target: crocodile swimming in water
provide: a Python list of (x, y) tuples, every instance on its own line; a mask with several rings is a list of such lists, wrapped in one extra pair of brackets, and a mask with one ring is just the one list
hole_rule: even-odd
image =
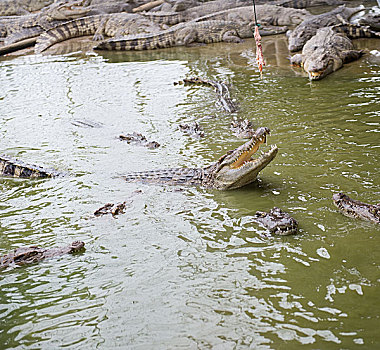
[(360, 201), (351, 199), (350, 197), (342, 193), (338, 193), (333, 195), (333, 202), (342, 213), (347, 216), (353, 218), (357, 218), (371, 221), (375, 223), (380, 224), (380, 204), (375, 205), (369, 204), (364, 203)]
[(53, 169), (49, 169), (43, 168), (39, 166), (31, 164), (28, 164), (14, 158), (4, 155), (0, 155), (0, 176), (3, 176), (19, 178), (42, 178), (62, 176), (66, 174), (57, 171)]
[(353, 38), (377, 35), (380, 39), (380, 34), (367, 29), (351, 25), (345, 25), (340, 25), (319, 29), (316, 35), (311, 38), (304, 46), (301, 54), (297, 54), (291, 57), (291, 64), (295, 66), (301, 66), (308, 74), (310, 80), (319, 80), (341, 68), (344, 64), (359, 59), (364, 52), (361, 50), (355, 50), (352, 42), (346, 34)]
[(0, 257), (0, 268), (4, 268), (15, 265), (23, 265), (35, 263), (45, 259), (56, 257), (66, 254), (73, 253), (83, 249), (85, 243), (81, 241), (73, 241), (70, 245), (62, 247), (47, 249), (36, 246), (24, 247), (18, 248), (7, 254)]
[(268, 152), (261, 154), (256, 160), (250, 157), (258, 151), (260, 145), (265, 143), (270, 132), (268, 128), (264, 127), (260, 127), (256, 131), (254, 136), (248, 141), (234, 150), (229, 151), (216, 162), (205, 168), (181, 168), (162, 170), (155, 170), (143, 172), (137, 172), (124, 175), (123, 178), (128, 182), (137, 182), (168, 185), (200, 186), (206, 188), (222, 190), (226, 190), (239, 188), (249, 184), (256, 180), (258, 173), (268, 165), (275, 157), (278, 151), (277, 146), (273, 145)]
[(268, 212), (257, 211), (252, 220), (260, 224), (271, 232), (277, 235), (285, 235), (296, 234), (298, 227), (298, 222), (287, 213), (281, 210), (280, 208), (275, 207)]
[(343, 5), (329, 12), (318, 15), (311, 16), (305, 20), (300, 24), (292, 31), (290, 33), (288, 37), (288, 47), (291, 52), (297, 51), (301, 50), (308, 40), (312, 38), (316, 33), (319, 28), (321, 28), (336, 25), (342, 23), (342, 21), (348, 21), (355, 13), (359, 12), (364, 8), (360, 6), (353, 8), (348, 8)]

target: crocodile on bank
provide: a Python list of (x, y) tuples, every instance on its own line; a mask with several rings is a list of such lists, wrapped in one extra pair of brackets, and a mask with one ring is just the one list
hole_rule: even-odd
[(55, 0), (0, 0), (0, 16), (23, 15), (31, 13), (29, 12), (34, 12), (39, 10), (53, 3)]
[(45, 178), (50, 177), (63, 176), (64, 174), (57, 171), (53, 169), (47, 169), (36, 165), (28, 164), (14, 158), (4, 155), (0, 155), (0, 176), (5, 176), (19, 178)]
[(380, 224), (380, 204), (375, 205), (369, 204), (364, 203), (360, 201), (351, 199), (350, 197), (342, 193), (338, 193), (333, 195), (333, 202), (342, 213), (347, 216), (353, 218), (357, 218), (371, 221), (375, 223)]
[(73, 38), (82, 36), (93, 35), (93, 40), (103, 40), (105, 36), (118, 38), (130, 34), (148, 33), (157, 32), (163, 29), (162, 25), (155, 23), (141, 15), (129, 13), (117, 13), (119, 14), (97, 15), (85, 17), (70, 21), (57, 26), (45, 32), (39, 36), (35, 49), (35, 53), (40, 53), (56, 43)]
[(300, 24), (292, 31), (290, 33), (288, 37), (288, 47), (291, 52), (297, 51), (301, 50), (308, 40), (312, 38), (316, 33), (319, 28), (321, 28), (336, 25), (342, 23), (342, 20), (348, 21), (350, 17), (364, 8), (360, 6), (353, 8), (348, 8), (343, 5), (329, 12), (318, 15), (311, 16), (305, 20)]
[(316, 35), (311, 38), (304, 46), (301, 54), (297, 54), (291, 57), (291, 64), (297, 66), (301, 66), (308, 74), (310, 80), (319, 80), (341, 68), (343, 64), (359, 59), (364, 52), (361, 50), (355, 50), (352, 42), (345, 33), (349, 34), (352, 38), (376, 35), (380, 38), (380, 33), (374, 32), (362, 27), (341, 24), (336, 26), (328, 27), (319, 29)]
[[(117, 39), (110, 39), (102, 42), (93, 48), (96, 50), (117, 50), (121, 51), (138, 50), (149, 50), (161, 48), (165, 48), (179, 46), (187, 46), (196, 43), (200, 43), (207, 44), (219, 42), (230, 42), (239, 43), (243, 41), (242, 38), (248, 38), (252, 37), (252, 29), (254, 26), (253, 22), (247, 23), (238, 23), (227, 21), (209, 20), (211, 21), (192, 21), (184, 23), (180, 23), (166, 30), (161, 31), (155, 34), (137, 35), (130, 35)], [(266, 27), (262, 26), (260, 30), (260, 35), (266, 35), (282, 33), (286, 31), (286, 27)]]
[(63, 22), (86, 15), (88, 11), (80, 6), (79, 1), (72, 1), (74, 2), (64, 3), (57, 2), (45, 8), (38, 13), (17, 17), (10, 17), (0, 18), (0, 35), (4, 40), (4, 45), (9, 45), (18, 41), (38, 36), (45, 31)]
[(47, 249), (36, 246), (24, 247), (18, 248), (11, 252), (7, 254), (0, 257), (0, 268), (4, 268), (15, 265), (22, 265), (35, 263), (45, 259), (56, 257), (66, 254), (73, 253), (83, 249), (85, 243), (81, 241), (73, 241), (70, 245), (62, 247)]
[[(194, 12), (195, 8), (189, 13), (185, 12), (177, 13), (167, 13), (161, 12), (145, 13), (143, 15), (156, 22), (158, 22), (172, 25), (180, 22), (214, 20), (233, 21), (237, 24), (243, 22), (247, 23), (253, 21), (253, 8), (252, 3), (249, 3), (250, 6), (242, 6), (224, 9), (221, 7), (220, 9), (212, 11), (205, 11), (205, 10)], [(290, 25), (294, 25), (298, 24), (311, 15), (307, 10), (302, 9), (286, 8), (274, 5), (256, 5), (256, 13), (261, 25), (274, 25), (279, 26)], [(206, 3), (206, 5), (211, 3)]]
[(285, 235), (296, 234), (298, 227), (298, 222), (287, 213), (281, 210), (280, 208), (275, 207), (268, 212), (257, 211), (252, 220), (260, 224), (271, 232), (277, 235)]
[(258, 173), (268, 165), (275, 157), (278, 151), (277, 146), (272, 146), (268, 152), (262, 154), (256, 159), (252, 159), (251, 156), (258, 151), (260, 145), (266, 142), (267, 137), (269, 134), (269, 129), (265, 127), (259, 127), (252, 138), (244, 144), (233, 150), (229, 151), (216, 162), (205, 168), (181, 168), (131, 173), (122, 177), (128, 182), (137, 182), (168, 185), (200, 186), (207, 188), (222, 190), (236, 189), (249, 184), (256, 180)]
[(200, 85), (205, 85), (213, 87), (217, 93), (220, 102), (224, 110), (229, 113), (233, 113), (237, 111), (237, 107), (235, 103), (231, 100), (229, 89), (225, 82), (218, 81), (208, 80), (198, 77), (192, 78), (186, 78), (181, 81), (173, 83), (176, 85), (181, 85), (179, 84), (189, 85), (193, 84)]
[[(275, 0), (270, 2), (270, 4), (286, 7), (301, 9), (305, 8), (323, 6), (334, 6), (343, 4), (343, 1), (339, 0)], [(268, 3), (268, 1), (264, 0), (263, 3)], [(256, 3), (261, 4), (261, 0)]]

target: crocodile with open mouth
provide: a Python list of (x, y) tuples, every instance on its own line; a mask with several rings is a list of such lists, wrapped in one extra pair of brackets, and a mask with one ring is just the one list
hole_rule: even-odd
[(209, 166), (204, 168), (181, 168), (162, 170), (156, 170), (131, 173), (122, 177), (128, 182), (137, 182), (170, 185), (190, 185), (221, 190), (226, 190), (239, 188), (249, 184), (256, 180), (258, 173), (268, 165), (276, 156), (278, 149), (276, 145), (272, 146), (268, 152), (262, 154), (256, 159), (251, 158), (253, 154), (257, 152), (261, 144), (266, 143), (267, 137), (271, 131), (266, 127), (260, 127), (256, 131), (253, 137), (248, 141), (234, 150), (229, 151), (217, 161)]
[(274, 207), (269, 212), (257, 211), (254, 216), (253, 221), (254, 221), (260, 224), (271, 232), (277, 235), (286, 235), (295, 234), (298, 228), (298, 224), (296, 220), (287, 213), (281, 210), (280, 208)]
[(63, 176), (64, 174), (52, 169), (43, 168), (39, 166), (25, 163), (17, 159), (4, 155), (0, 155), (0, 176), (14, 177), (17, 178), (45, 178), (50, 177)]
[(7, 254), (0, 257), (0, 268), (4, 268), (15, 265), (21, 265), (30, 264), (38, 262), (42, 260), (80, 251), (84, 247), (85, 243), (81, 241), (73, 241), (70, 245), (62, 247), (53, 248), (49, 249), (43, 248), (37, 246), (23, 247), (18, 248)]
[(362, 201), (352, 199), (348, 196), (342, 193), (337, 193), (333, 195), (333, 202), (342, 213), (347, 216), (353, 218), (357, 218), (371, 221), (375, 223), (380, 224), (380, 204), (374, 205), (361, 202)]

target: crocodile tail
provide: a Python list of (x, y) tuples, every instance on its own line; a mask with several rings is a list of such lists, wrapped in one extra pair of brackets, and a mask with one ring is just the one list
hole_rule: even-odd
[(150, 50), (160, 48), (165, 48), (169, 47), (174, 46), (175, 42), (175, 38), (172, 32), (163, 31), (163, 32), (156, 34), (131, 35), (118, 39), (111, 39), (104, 41), (97, 45), (94, 49), (101, 50), (133, 51)]
[(174, 12), (166, 12), (159, 11), (155, 12), (142, 12), (141, 14), (146, 17), (150, 20), (156, 23), (162, 24), (173, 25), (177, 24), (181, 22), (184, 22), (185, 20), (184, 16), (180, 13)]
[(174, 168), (176, 169), (156, 170), (149, 171), (143, 172), (137, 172), (124, 175), (123, 178), (128, 182), (137, 182), (154, 184), (175, 185), (201, 185), (204, 174), (203, 169), (199, 168)]
[(40, 53), (42, 52), (51, 46), (59, 42), (65, 41), (65, 40), (77, 37), (95, 34), (98, 27), (101, 21), (103, 16), (99, 15), (90, 16), (81, 18), (66, 22), (51, 29), (41, 34), (37, 40), (37, 43), (35, 47), (35, 53)]

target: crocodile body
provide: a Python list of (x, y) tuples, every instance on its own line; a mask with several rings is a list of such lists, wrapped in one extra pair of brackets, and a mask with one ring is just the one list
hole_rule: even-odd
[(380, 38), (380, 34), (358, 26), (342, 24), (340, 25), (319, 29), (315, 35), (304, 45), (302, 53), (294, 55), (291, 59), (291, 63), (296, 66), (301, 66), (308, 74), (310, 80), (319, 80), (341, 68), (344, 64), (360, 58), (363, 52), (360, 50), (355, 50), (352, 42), (348, 36), (352, 38), (363, 37), (374, 35)]
[(22, 40), (37, 36), (55, 26), (63, 22), (86, 15), (88, 11), (80, 6), (76, 6), (77, 2), (65, 3), (59, 3), (59, 2), (51, 5), (42, 10), (38, 13), (18, 17), (12, 16), (0, 18), (0, 35), (4, 40), (4, 44), (8, 45)]
[(120, 14), (97, 15), (84, 17), (64, 23), (49, 30), (42, 34), (37, 40), (37, 44), (35, 48), (35, 53), (40, 53), (49, 47), (59, 42), (81, 36), (94, 35), (93, 40), (103, 40), (105, 36), (118, 38), (129, 34), (150, 33), (159, 31), (163, 29), (159, 24), (155, 23), (144, 17), (138, 14), (126, 13), (118, 13)]
[[(131, 50), (149, 50), (179, 46), (187, 46), (193, 43), (202, 43), (206, 44), (220, 42), (233, 42), (237, 43), (242, 42), (242, 38), (247, 38), (252, 37), (252, 33), (253, 23), (238, 23), (227, 21), (209, 20), (211, 21), (192, 21), (185, 23), (180, 23), (168, 29), (155, 34), (141, 35), (131, 35), (118, 39), (110, 39), (101, 43), (94, 47), (94, 49), (101, 50), (116, 50), (120, 51)], [(283, 27), (263, 27), (261, 35), (271, 34), (284, 32), (287, 28)]]
[[(235, 21), (237, 24), (241, 22), (251, 22), (253, 19), (253, 7), (250, 2), (247, 6), (243, 5), (225, 9), (221, 5), (220, 9), (210, 11), (195, 11), (196, 7), (190, 12), (173, 13), (155, 12), (142, 14), (156, 22), (172, 25), (181, 22), (185, 22), (195, 20), (199, 21), (208, 20), (214, 20)], [(311, 15), (308, 11), (303, 9), (285, 8), (281, 6), (262, 4), (264, 5), (256, 5), (256, 13), (259, 20), (260, 24), (275, 25), (295, 25), (300, 23), (309, 16)]]
[(2, 0), (0, 3), (0, 16), (23, 15), (31, 13), (29, 12), (34, 12), (39, 10), (53, 3), (55, 0)]
[(28, 164), (14, 158), (4, 155), (0, 155), (0, 176), (5, 176), (19, 178), (43, 178), (60, 176), (65, 175), (53, 169), (47, 169), (36, 165)]
[(352, 199), (348, 196), (342, 193), (338, 193), (333, 195), (333, 202), (342, 213), (347, 216), (353, 218), (358, 218), (364, 220), (368, 220), (378, 224), (380, 224), (380, 204), (375, 205), (364, 203), (360, 201)]
[(56, 257), (66, 254), (73, 253), (80, 250), (85, 246), (84, 242), (80, 241), (73, 241), (70, 245), (62, 247), (47, 249), (36, 246), (18, 248), (11, 252), (7, 254), (0, 257), (0, 268), (4, 268), (15, 265), (22, 265), (35, 263), (45, 259)]
[(278, 235), (285, 235), (296, 234), (298, 227), (298, 222), (287, 213), (281, 210), (280, 208), (275, 207), (268, 212), (257, 211), (254, 216), (253, 220), (269, 230), (272, 233)]
[(343, 4), (343, 1), (337, 0), (276, 0), (272, 3), (279, 6), (294, 8), (300, 9), (312, 7), (323, 6), (332, 6), (339, 5)]
[(150, 149), (154, 149), (160, 147), (159, 143), (155, 141), (148, 141), (145, 136), (140, 133), (134, 132), (133, 133), (125, 134), (119, 136), (119, 139), (123, 141), (127, 141), (128, 143), (137, 144), (144, 146)]
[(374, 7), (374, 8), (359, 19), (358, 24), (366, 26), (368, 26), (373, 30), (380, 31), (380, 4), (378, 8)]
[(308, 40), (312, 38), (316, 33), (319, 28), (321, 28), (336, 25), (342, 23), (342, 20), (347, 21), (349, 20), (351, 16), (363, 9), (362, 6), (357, 7), (353, 8), (347, 8), (344, 6), (339, 6), (339, 7), (329, 12), (318, 15), (312, 16), (306, 19), (293, 30), (290, 34), (288, 38), (289, 43), (288, 46), (289, 50), (292, 52), (301, 50)]
[(268, 128), (262, 127), (257, 129), (254, 136), (244, 144), (220, 157), (218, 161), (205, 168), (181, 168), (131, 173), (122, 177), (128, 182), (136, 182), (169, 185), (199, 186), (214, 189), (225, 190), (239, 188), (255, 181), (259, 172), (267, 166), (275, 157), (278, 151), (277, 146), (273, 146), (268, 152), (262, 154), (256, 159), (250, 158), (259, 148), (261, 144), (266, 143), (266, 139), (269, 132)]

